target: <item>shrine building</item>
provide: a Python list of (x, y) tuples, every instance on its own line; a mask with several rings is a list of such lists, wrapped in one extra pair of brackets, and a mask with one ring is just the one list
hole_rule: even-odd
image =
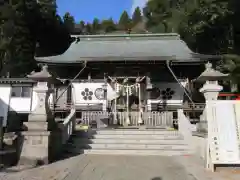
[[(164, 117), (170, 115), (163, 112), (171, 112), (171, 119), (175, 111), (185, 103), (197, 103), (202, 101), (193, 97), (194, 88), (191, 80), (199, 76), (204, 70), (204, 64), (218, 60), (220, 56), (198, 54), (190, 50), (186, 43), (182, 40), (178, 34), (172, 33), (168, 34), (117, 34), (95, 35), (80, 35), (72, 36), (74, 39), (69, 48), (62, 54), (56, 56), (42, 57), (35, 57), (36, 61), (40, 64), (47, 65), (50, 72), (54, 72), (62, 83), (55, 87), (55, 93), (52, 94), (51, 102), (56, 111), (63, 112), (67, 110), (69, 106), (74, 105), (77, 111), (77, 115), (79, 119), (84, 119), (83, 114), (93, 112), (107, 112), (112, 114), (112, 123), (133, 125), (138, 124), (145, 124), (150, 117), (145, 113), (154, 112), (160, 112)], [(20, 96), (30, 95), (28, 101), (25, 108), (22, 104), (16, 103), (12, 106), (14, 111), (28, 113), (33, 109), (36, 99), (32, 91), (23, 87), (30, 87), (35, 83), (27, 79), (20, 82), (6, 84), (13, 84), (12, 89), (9, 93), (9, 102), (13, 102), (14, 98), (19, 100)], [(162, 120), (149, 123), (153, 126), (153, 123), (161, 125)], [(16, 84), (21, 84), (20, 92), (18, 85), (16, 89)], [(28, 93), (21, 93), (25, 89)]]

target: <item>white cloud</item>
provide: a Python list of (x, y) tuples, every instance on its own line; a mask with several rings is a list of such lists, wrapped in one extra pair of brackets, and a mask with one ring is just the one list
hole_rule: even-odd
[(140, 7), (142, 9), (144, 7), (148, 0), (132, 0), (133, 2), (131, 9), (131, 13), (132, 15), (136, 7)]

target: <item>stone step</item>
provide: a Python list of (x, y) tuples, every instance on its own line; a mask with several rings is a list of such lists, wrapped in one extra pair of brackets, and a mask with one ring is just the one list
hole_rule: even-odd
[(177, 135), (181, 134), (177, 131), (161, 130), (100, 130), (93, 132), (93, 134), (96, 133), (96, 134), (107, 135)]
[(153, 144), (122, 144), (118, 143), (116, 144), (73, 144), (71, 148), (70, 146), (69, 148), (74, 149), (104, 149), (108, 150), (109, 149), (117, 149), (119, 150), (124, 149), (131, 150), (129, 149), (145, 150), (149, 150), (147, 149), (154, 150), (183, 150), (188, 149), (188, 146), (186, 145), (171, 145)]
[(120, 149), (83, 149), (79, 150), (71, 151), (71, 153), (80, 154), (94, 154), (117, 155), (142, 155), (147, 156), (151, 155), (168, 156), (175, 156), (186, 155), (190, 155), (191, 153), (190, 151), (186, 150), (180, 150), (182, 149), (176, 150), (153, 150), (147, 149), (149, 150), (124, 149), (118, 150)]
[(184, 140), (182, 139), (175, 139), (177, 138), (169, 139), (119, 139), (121, 138), (117, 139), (111, 138), (107, 139), (105, 138), (101, 139), (101, 138), (96, 139), (80, 138), (73, 138), (71, 144), (80, 144), (78, 143), (88, 144), (97, 143), (114, 144), (118, 143), (123, 144), (163, 144), (161, 145), (167, 144), (165, 145), (172, 144), (186, 144)]
[(145, 134), (147, 135), (139, 134), (141, 135), (135, 134), (136, 135), (132, 134), (133, 135), (127, 134), (110, 134), (112, 135), (106, 134), (95, 134), (91, 136), (88, 136), (93, 139), (146, 139), (144, 140), (149, 139), (181, 139), (184, 138), (180, 135), (168, 134), (167, 135), (165, 134), (160, 135), (156, 134)]

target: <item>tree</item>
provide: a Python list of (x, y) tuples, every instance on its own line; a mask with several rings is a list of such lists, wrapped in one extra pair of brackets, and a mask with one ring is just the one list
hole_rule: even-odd
[(12, 9), (11, 5), (5, 2), (0, 6), (0, 59), (1, 67), (0, 65), (1, 70), (1, 74), (3, 74), (3, 70), (4, 72), (8, 72), (9, 70), (9, 65), (13, 48), (12, 38), (14, 33), (14, 25), (13, 18), (14, 12)]
[(118, 29), (121, 30), (127, 31), (128, 30), (131, 28), (131, 20), (127, 12), (128, 11), (123, 11), (122, 15), (120, 17), (118, 24)]
[(132, 25), (134, 26), (141, 22), (142, 22), (142, 15), (141, 11), (139, 7), (137, 7), (134, 12), (132, 16)]
[(79, 23), (81, 28), (84, 29), (85, 27), (85, 22), (84, 21), (80, 21)]
[[(41, 55), (50, 55), (59, 54), (63, 52), (68, 48), (70, 41), (70, 37), (68, 32), (60, 18), (56, 13), (56, 5), (55, 0), (40, 0), (36, 1), (28, 0), (11, 0), (10, 3), (6, 3), (0, 6), (1, 10), (0, 17), (0, 58), (3, 59), (1, 66), (1, 74), (4, 75), (8, 74), (12, 77), (26, 76), (29, 72), (36, 68), (36, 62), (34, 59), (35, 51)], [(39, 46), (36, 50), (36, 44), (39, 44)]]
[(85, 27), (85, 33), (88, 34), (92, 34), (92, 25), (89, 23), (87, 23)]
[(39, 20), (37, 24), (37, 41), (39, 45), (38, 52), (37, 50), (37, 55), (43, 56), (47, 56), (56, 55), (63, 53), (69, 46), (71, 41), (71, 38), (68, 30), (61, 19), (57, 14), (56, 7), (56, 1), (54, 0), (38, 0), (39, 4), (39, 13), (40, 15)]
[(94, 19), (92, 23), (92, 33), (95, 34), (99, 32), (101, 28), (101, 25), (99, 19), (95, 18)]
[(1, 16), (1, 40), (2, 38), (1, 49), (2, 63), (1, 75), (10, 75), (11, 77), (15, 77), (21, 75), (25, 75), (31, 71), (37, 65), (34, 59), (35, 43), (36, 37), (35, 39), (36, 32), (35, 34), (35, 29), (37, 29), (32, 26), (34, 21), (36, 25), (36, 14), (32, 14), (36, 9), (37, 5), (36, 2), (27, 0), (12, 0), (2, 6), (3, 10)]
[(160, 25), (161, 23), (164, 27), (164, 28), (162, 32), (167, 33), (165, 32), (169, 32), (170, 28), (169, 29), (169, 24), (168, 20), (172, 17), (172, 9), (171, 11), (169, 0), (160, 0), (162, 1), (156, 0), (150, 0), (152, 1), (148, 1), (145, 8), (143, 9), (143, 13), (146, 19), (147, 19), (147, 23), (146, 24), (148, 29), (154, 28)]
[(188, 15), (187, 23), (185, 24), (183, 29), (184, 35), (190, 37), (189, 39), (194, 39), (193, 46), (194, 49), (201, 53), (212, 54), (219, 54), (232, 53), (233, 48), (232, 43), (233, 38), (232, 35), (232, 26), (230, 17), (231, 17), (232, 12), (229, 10), (227, 1), (225, 0), (220, 1), (214, 0), (201, 0), (199, 6), (192, 10)]
[(63, 20), (64, 24), (70, 33), (74, 32), (75, 25), (75, 21), (73, 16), (68, 12), (64, 14), (66, 15), (63, 16)]
[(109, 19), (105, 20), (104, 19), (101, 23), (101, 27), (103, 27), (101, 29), (106, 33), (107, 33), (111, 32), (116, 31), (117, 27), (116, 29), (116, 25), (111, 17), (110, 19)]

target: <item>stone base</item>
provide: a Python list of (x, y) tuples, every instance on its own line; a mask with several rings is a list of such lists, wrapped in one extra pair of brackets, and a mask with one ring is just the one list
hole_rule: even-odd
[(48, 122), (41, 121), (35, 122), (37, 121), (33, 122), (35, 121), (27, 121), (29, 122), (24, 122), (24, 126), (26, 127), (26, 130), (37, 131), (47, 131), (48, 129)]
[(49, 163), (48, 158), (49, 160), (49, 150), (50, 132), (48, 131), (25, 131), (27, 132), (22, 132), (22, 148), (20, 152), (20, 159), (19, 164), (29, 164), (40, 165), (47, 164)]
[(201, 121), (198, 123), (197, 123), (196, 127), (197, 125), (196, 130), (199, 132), (208, 132), (208, 126), (207, 121), (203, 121), (202, 123)]
[(29, 121), (37, 122), (41, 121), (39, 122), (47, 122), (51, 119), (54, 119), (54, 117), (52, 113), (45, 114), (41, 114), (31, 113), (33, 114), (29, 114)]

